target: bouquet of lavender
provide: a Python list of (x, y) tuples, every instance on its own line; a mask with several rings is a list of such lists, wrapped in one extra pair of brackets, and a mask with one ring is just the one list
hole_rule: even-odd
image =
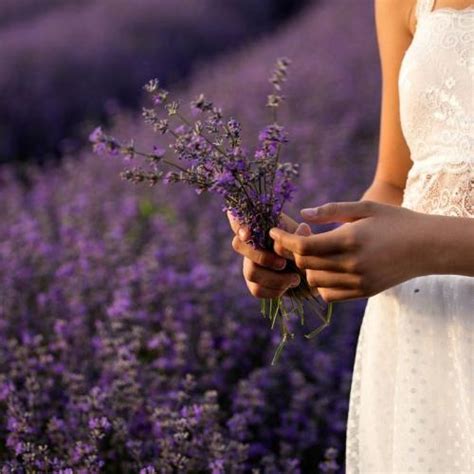
[[(161, 88), (157, 79), (150, 80), (144, 87), (151, 97), (153, 108), (143, 108), (144, 119), (158, 134), (170, 136), (169, 152), (163, 148), (155, 146), (151, 152), (138, 151), (134, 142), (122, 143), (113, 137), (105, 134), (99, 126), (90, 135), (94, 151), (99, 154), (121, 155), (128, 161), (141, 157), (145, 166), (137, 166), (124, 170), (120, 176), (134, 183), (146, 182), (153, 186), (160, 182), (169, 183), (186, 183), (193, 186), (198, 194), (208, 190), (221, 195), (224, 201), (223, 212), (229, 212), (251, 231), (250, 244), (255, 248), (273, 250), (273, 241), (269, 235), (270, 228), (278, 226), (284, 204), (292, 198), (296, 189), (293, 182), (298, 174), (298, 165), (287, 162), (280, 162), (282, 147), (288, 140), (285, 130), (278, 122), (277, 111), (283, 101), (282, 86), (287, 78), (288, 58), (279, 58), (270, 79), (273, 89), (267, 100), (267, 107), (272, 111), (272, 123), (259, 133), (257, 149), (252, 154), (242, 145), (240, 123), (233, 118), (225, 119), (221, 108), (215, 106), (202, 94), (190, 103), (194, 121), (185, 116), (179, 102), (170, 99), (168, 91)], [(317, 297), (313, 295), (304, 275), (290, 260), (283, 271), (299, 272), (302, 281), (297, 288), (289, 289), (283, 297), (268, 300), (262, 299), (261, 310), (263, 316), (270, 318), (272, 330), (277, 320), (280, 324), (282, 337), (272, 361), (275, 364), (284, 346), (294, 335), (287, 324), (292, 314), (299, 317), (302, 325), (304, 324), (304, 302), (311, 304), (323, 324), (308, 334), (306, 338), (312, 338), (330, 324), (332, 312), (332, 304), (324, 312)], [(170, 151), (178, 160), (171, 160), (166, 156)]]

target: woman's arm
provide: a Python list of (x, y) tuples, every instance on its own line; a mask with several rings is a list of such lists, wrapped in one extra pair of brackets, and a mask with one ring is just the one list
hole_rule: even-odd
[(432, 274), (452, 274), (474, 276), (474, 219), (443, 216), (420, 213), (400, 207), (408, 173), (411, 166), (410, 153), (402, 132), (399, 105), (398, 78), (402, 59), (412, 39), (414, 0), (376, 0), (376, 23), (383, 78), (379, 154), (375, 175), (372, 183), (359, 202), (331, 203), (301, 213), (307, 222), (320, 224), (330, 222), (341, 222), (345, 224), (331, 231), (309, 236), (309, 228), (297, 235), (275, 228), (269, 233), (275, 242), (276, 253), (287, 258), (293, 258), (300, 269), (305, 270), (308, 283), (328, 302), (371, 296), (414, 277)]
[(430, 215), (428, 219), (425, 237), (425, 252), (431, 257), (426, 259), (429, 265), (427, 269), (426, 273), (431, 274), (453, 274), (474, 277), (474, 219), (470, 218)]
[(413, 211), (402, 207), (368, 201), (356, 202), (327, 203), (317, 208), (301, 212), (307, 222), (318, 224), (333, 222), (345, 222), (345, 224), (331, 231), (311, 235), (308, 231), (295, 235), (274, 227), (269, 233), (275, 242), (276, 253), (286, 257), (289, 252), (299, 268), (305, 270), (308, 283), (327, 302), (352, 299), (371, 296), (412, 278), (434, 274), (453, 274), (465, 276), (474, 276), (474, 219), (470, 218), (432, 215)]
[(366, 190), (360, 199), (362, 201), (371, 201), (398, 206), (400, 206), (402, 202), (403, 196), (403, 189), (390, 183), (379, 180), (374, 180), (370, 187)]
[(412, 41), (412, 26), (415, 0), (375, 0), (375, 17), (382, 76), (382, 87), (380, 133), (377, 165), (373, 181), (360, 200), (366, 200), (395, 205), (401, 205), (407, 175), (412, 163), (410, 159), (410, 151), (403, 136), (400, 118), (398, 84), (398, 79), (401, 62), (406, 50)]
[[(375, 10), (377, 34), (383, 81), (382, 94), (380, 137), (378, 161), (374, 180), (360, 199), (399, 206), (402, 201), (407, 174), (411, 166), (410, 152), (403, 136), (400, 119), (398, 81), (399, 71), (402, 58), (411, 42), (415, 25), (414, 13), (416, 1), (412, 0), (375, 0)], [(424, 236), (420, 236), (428, 257), (426, 261), (428, 267), (425, 272), (431, 274), (444, 273), (474, 276), (474, 220), (439, 216), (432, 216), (426, 220)]]

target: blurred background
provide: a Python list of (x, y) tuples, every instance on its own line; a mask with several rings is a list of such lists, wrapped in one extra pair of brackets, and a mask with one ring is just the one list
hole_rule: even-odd
[(0, 56), (2, 60), (0, 79), (1, 100), (0, 155), (3, 161), (34, 159), (38, 161), (58, 156), (67, 151), (77, 150), (81, 145), (81, 133), (91, 120), (105, 119), (109, 113), (119, 107), (129, 110), (137, 109), (141, 99), (140, 88), (151, 77), (159, 76), (164, 85), (184, 84), (196, 69), (212, 58), (233, 51), (265, 35), (303, 7), (308, 0), (225, 0), (181, 0), (177, 2), (170, 0), (84, 0), (80, 2), (69, 0), (0, 0)]
[[(269, 365), (280, 336), (260, 314), (260, 303), (249, 295), (241, 275), (241, 260), (231, 249), (231, 231), (218, 199), (179, 186), (134, 186), (120, 179), (121, 162), (92, 154), (87, 137), (99, 123), (111, 134), (151, 146), (161, 140), (142, 123), (143, 85), (154, 76), (184, 104), (202, 92), (243, 124), (244, 138), (250, 146), (269, 119), (265, 104), (270, 88), (268, 77), (278, 56), (292, 59), (281, 118), (291, 138), (284, 158), (301, 164), (297, 196), (286, 212), (296, 218), (300, 209), (333, 200), (357, 200), (372, 179), (377, 156), (380, 84), (372, 0), (0, 0), (0, 343), (0, 465), (4, 472), (111, 473), (343, 473), (346, 423), (355, 348), (365, 301), (337, 303), (331, 325), (312, 341), (301, 338), (307, 330), (295, 326), (296, 336), (275, 368)], [(317, 326), (320, 320), (308, 313), (307, 326)]]

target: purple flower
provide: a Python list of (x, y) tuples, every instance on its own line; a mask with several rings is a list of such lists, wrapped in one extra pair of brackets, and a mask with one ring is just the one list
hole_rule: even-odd
[(263, 129), (258, 135), (259, 141), (263, 143), (267, 142), (282, 143), (287, 143), (288, 139), (285, 131), (282, 126), (276, 124), (272, 124)]
[(219, 459), (212, 461), (209, 466), (210, 469), (212, 474), (225, 474), (225, 469), (224, 460), (220, 459)]
[(91, 430), (106, 431), (111, 427), (110, 423), (107, 419), (106, 417), (102, 417), (98, 418), (93, 418), (89, 419), (88, 425)]

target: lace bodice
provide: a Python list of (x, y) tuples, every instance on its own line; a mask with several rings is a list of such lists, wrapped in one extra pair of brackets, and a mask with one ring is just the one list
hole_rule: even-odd
[(405, 189), (403, 205), (414, 210), (427, 213), (470, 217), (474, 216), (474, 27), (474, 6), (461, 10), (449, 8), (433, 9), (434, 0), (418, 0), (416, 8), (417, 27), (411, 44), (406, 52), (401, 65), (399, 80), (401, 126), (414, 163), (409, 173)]

